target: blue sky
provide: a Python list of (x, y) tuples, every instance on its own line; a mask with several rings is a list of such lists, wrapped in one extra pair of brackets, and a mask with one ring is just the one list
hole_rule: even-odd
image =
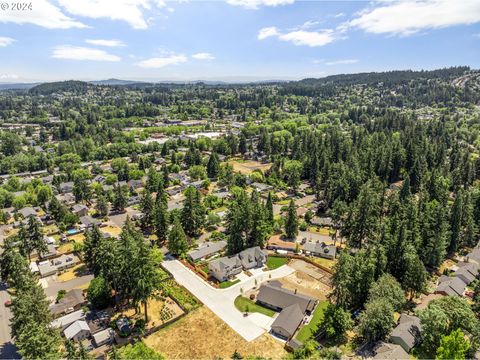
[(14, 82), (74, 79), (86, 80), (114, 78), (141, 80), (223, 80), (298, 79), (308, 77), (322, 77), (330, 74), (401, 69), (430, 69), (463, 64), (480, 69), (480, 0), (338, 1), (258, 0), (191, 1), (145, 0), (31, 0), (32, 10), (12, 10), (13, 0), (1, 0), (8, 8), (0, 11), (0, 82)]

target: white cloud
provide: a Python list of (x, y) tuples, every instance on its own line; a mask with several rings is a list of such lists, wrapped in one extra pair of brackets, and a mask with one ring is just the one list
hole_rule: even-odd
[(307, 20), (309, 21), (303, 22), (305, 23), (301, 25), (300, 29), (305, 30), (309, 29), (319, 24), (319, 22), (317, 21)]
[(19, 78), (19, 76), (15, 74), (9, 73), (2, 73), (4, 74), (0, 74), (0, 80), (15, 80)]
[(107, 61), (114, 62), (122, 60), (117, 55), (110, 54), (103, 50), (85, 47), (81, 47), (68, 45), (61, 45), (63, 46), (58, 46), (53, 49), (52, 57), (57, 59), (80, 60), (103, 61)]
[(0, 11), (0, 23), (32, 24), (51, 29), (85, 28), (87, 26), (82, 23), (67, 16), (56, 6), (45, 0), (32, 0), (32, 10), (26, 11)]
[(214, 60), (215, 58), (212, 54), (204, 52), (200, 53), (197, 53), (193, 55), (192, 54), (192, 58), (199, 60)]
[(326, 62), (325, 64), (329, 66), (336, 65), (344, 65), (357, 63), (360, 60), (356, 59), (345, 59), (341, 60), (338, 60)]
[(331, 29), (326, 29), (319, 31), (306, 31), (302, 30), (289, 32), (284, 34), (281, 34), (277, 37), (281, 40), (291, 42), (295, 45), (300, 46), (304, 45), (311, 47), (318, 47), (326, 45), (336, 40), (335, 32)]
[(369, 8), (359, 13), (357, 18), (350, 21), (347, 25), (361, 29), (367, 32), (378, 34), (390, 34), (407, 36), (422, 30), (431, 29), (435, 29), (458, 25), (465, 25), (480, 22), (480, 1), (476, 0), (407, 0), (385, 3), (387, 4), (374, 8)]
[(107, 18), (113, 20), (118, 20), (126, 22), (135, 29), (146, 29), (148, 24), (143, 15), (143, 10), (151, 10), (151, 2), (159, 8), (165, 7), (165, 2), (160, 0), (155, 1), (147, 0), (62, 0), (58, 0), (61, 6), (70, 14), (96, 19), (103, 18)]
[(12, 43), (16, 41), (17, 40), (7, 37), (0, 37), (0, 47), (5, 47), (12, 44)]
[(265, 27), (267, 28), (262, 28), (259, 32), (257, 36), (258, 40), (262, 40), (268, 38), (268, 37), (277, 36), (279, 35), (279, 33), (276, 27)]
[(236, 6), (240, 6), (247, 9), (257, 9), (262, 6), (268, 6), (273, 7), (285, 5), (293, 4), (295, 0), (227, 0), (228, 4)]
[(110, 40), (98, 39), (86, 39), (85, 42), (92, 45), (102, 46), (109, 47), (122, 47), (126, 46), (122, 41), (118, 40), (113, 40), (115, 39)]
[(334, 30), (330, 29), (326, 29), (317, 31), (312, 31), (300, 30), (292, 31), (284, 33), (279, 32), (276, 27), (268, 27), (260, 30), (257, 36), (258, 40), (263, 40), (269, 37), (276, 37), (280, 40), (290, 42), (297, 46), (301, 46), (318, 47), (326, 45), (336, 40), (338, 37)]
[(137, 66), (144, 68), (161, 68), (170, 65), (175, 65), (181, 63), (183, 63), (187, 61), (187, 57), (186, 56), (181, 54), (179, 55), (172, 54), (172, 55), (161, 57), (157, 57), (144, 60), (137, 63)]

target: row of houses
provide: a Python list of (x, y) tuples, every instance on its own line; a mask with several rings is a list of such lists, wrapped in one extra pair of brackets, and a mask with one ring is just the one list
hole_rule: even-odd
[(302, 253), (306, 255), (321, 257), (329, 259), (334, 259), (336, 256), (336, 246), (332, 244), (327, 244), (322, 241), (303, 241), (299, 243), (294, 241), (286, 241), (280, 238), (280, 236), (276, 235), (269, 239), (267, 245), (267, 249), (280, 252), (292, 252)]

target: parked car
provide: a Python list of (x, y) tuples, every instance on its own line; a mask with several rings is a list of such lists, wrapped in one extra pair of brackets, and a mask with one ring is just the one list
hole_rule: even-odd
[(12, 305), (12, 301), (11, 300), (7, 300), (6, 302), (5, 300), (4, 306), (6, 307), (10, 307)]

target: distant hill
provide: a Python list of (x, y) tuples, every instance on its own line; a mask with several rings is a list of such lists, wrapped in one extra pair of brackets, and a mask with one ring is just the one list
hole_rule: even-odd
[(140, 83), (138, 81), (124, 80), (112, 78), (111, 79), (101, 80), (89, 81), (90, 84), (97, 85), (105, 85), (120, 86), (127, 85), (136, 84)]
[(3, 90), (27, 90), (32, 88), (35, 86), (39, 85), (41, 83), (0, 83), (0, 91)]
[(41, 95), (47, 95), (58, 92), (68, 92), (85, 93), (90, 86), (94, 86), (86, 82), (73, 80), (66, 81), (58, 82), (44, 83), (33, 87), (28, 91), (32, 94)]
[(348, 74), (342, 74), (327, 76), (326, 77), (317, 79), (311, 78), (304, 79), (297, 82), (290, 82), (293, 83), (300, 83), (306, 85), (315, 85), (330, 84), (343, 85), (366, 84), (373, 84), (382, 82), (388, 84), (403, 82), (422, 78), (429, 79), (439, 78), (444, 79), (460, 76), (471, 70), (466, 66), (459, 66), (457, 67), (453, 67), (427, 71), (423, 70), (419, 71), (408, 70), (404, 70), (381, 72), (375, 72)]

